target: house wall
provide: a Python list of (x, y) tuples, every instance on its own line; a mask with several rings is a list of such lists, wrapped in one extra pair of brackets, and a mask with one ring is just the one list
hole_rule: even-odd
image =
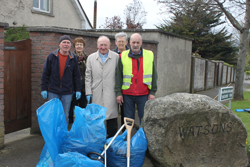
[[(24, 24), (27, 26), (49, 26), (64, 27), (68, 28), (81, 29), (82, 23), (75, 9), (70, 0), (53, 0), (53, 11), (52, 15), (38, 14), (40, 13), (33, 12), (33, 1), (31, 0), (1, 0), (0, 11), (0, 18), (1, 22), (3, 22), (7, 23), (11, 26), (14, 26), (13, 24), (14, 20), (17, 24), (15, 26), (21, 26)], [(89, 29), (91, 28), (87, 22), (85, 29)]]
[[(127, 33), (129, 37), (136, 32), (141, 34), (144, 42), (148, 40), (152, 40), (158, 42), (157, 51), (157, 60), (156, 65), (157, 63), (158, 80), (157, 82), (158, 86), (158, 90), (156, 93), (156, 97), (160, 97), (165, 96), (172, 93), (181, 92), (190, 92), (190, 86), (191, 64), (191, 57), (192, 41), (190, 38), (186, 38), (159, 30), (121, 30)], [(96, 30), (95, 32), (99, 33), (103, 33), (115, 36), (116, 33), (120, 32), (120, 30)]]

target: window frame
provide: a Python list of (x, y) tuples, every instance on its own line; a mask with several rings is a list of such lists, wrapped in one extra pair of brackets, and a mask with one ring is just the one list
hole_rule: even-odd
[[(39, 8), (33, 6), (33, 0), (32, 3), (32, 8), (31, 12), (34, 13), (38, 14), (47, 15), (53, 17), (54, 17), (53, 12), (53, 0), (49, 0), (49, 11), (43, 10)], [(38, 0), (38, 3), (40, 3), (40, 0)]]

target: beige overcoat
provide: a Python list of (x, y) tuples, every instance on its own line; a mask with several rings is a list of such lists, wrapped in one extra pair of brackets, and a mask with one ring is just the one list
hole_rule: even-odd
[(110, 49), (106, 60), (104, 64), (103, 64), (100, 56), (99, 55), (99, 51), (96, 52), (88, 56), (86, 71), (85, 76), (85, 87), (86, 95), (91, 95), (93, 96), (92, 103), (93, 103), (106, 107), (107, 111), (106, 116), (106, 120), (119, 117), (118, 116), (118, 104), (116, 101), (116, 94), (114, 89), (115, 85), (115, 78), (117, 63), (118, 65), (119, 55), (111, 50)]

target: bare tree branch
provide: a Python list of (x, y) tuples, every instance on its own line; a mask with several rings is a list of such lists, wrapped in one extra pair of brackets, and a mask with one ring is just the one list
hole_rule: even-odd
[(239, 23), (231, 14), (232, 13), (230, 13), (223, 7), (223, 3), (221, 3), (217, 0), (214, 0), (220, 8), (222, 12), (223, 12), (234, 27), (242, 33), (243, 32), (243, 28)]

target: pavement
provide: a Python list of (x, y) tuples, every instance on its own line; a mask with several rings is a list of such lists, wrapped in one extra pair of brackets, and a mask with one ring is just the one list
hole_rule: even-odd
[[(5, 140), (4, 147), (0, 152), (0, 167), (35, 167), (39, 160), (40, 155), (43, 147), (45, 143), (42, 136), (40, 135), (34, 135), (30, 134), (30, 128), (22, 130), (16, 132), (5, 135)], [(216, 97), (220, 88), (221, 87), (216, 87), (218, 88), (211, 89), (209, 90), (196, 93), (197, 94), (201, 94), (206, 95), (212, 98)], [(145, 158), (143, 166), (144, 167), (154, 167), (154, 166), (150, 160), (146, 157)], [(250, 80), (245, 80), (243, 86), (243, 90), (246, 91), (250, 91), (250, 89), (246, 89), (250, 84)], [(137, 130), (133, 129), (132, 134), (133, 135), (136, 131)], [(138, 125), (138, 118), (137, 117), (135, 121)], [(221, 103), (225, 103), (228, 101), (225, 101)], [(119, 125), (120, 127), (120, 123), (119, 121)], [(118, 120), (120, 120), (119, 117)]]

